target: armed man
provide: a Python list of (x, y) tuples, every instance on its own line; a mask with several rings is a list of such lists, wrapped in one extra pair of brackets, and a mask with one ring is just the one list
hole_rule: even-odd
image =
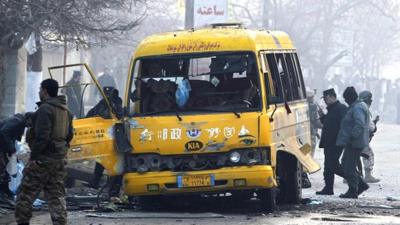
[[(361, 154), (364, 167), (365, 181), (368, 183), (376, 183), (380, 181), (381, 180), (374, 177), (373, 177), (372, 173), (374, 165), (374, 153), (370, 145), (370, 143), (368, 146), (364, 148)], [(372, 103), (372, 94), (371, 92), (366, 90), (359, 93), (359, 99), (364, 102), (368, 105), (369, 109)], [(370, 119), (369, 126), (370, 142), (374, 134), (377, 130), (376, 123), (377, 123), (379, 119), (378, 115), (374, 120), (372, 120), (372, 116), (370, 110), (369, 113), (369, 117)]]
[[(308, 91), (307, 94), (307, 100), (309, 108), (310, 123), (311, 127), (310, 126), (311, 136), (311, 155), (314, 157), (317, 141), (320, 137), (317, 129), (321, 129), (322, 127), (318, 113), (319, 106), (315, 103), (314, 98), (315, 92), (316, 90), (313, 91)], [(310, 188), (311, 186), (311, 181), (310, 181), (306, 172), (302, 172), (302, 188)]]
[(72, 116), (67, 108), (65, 96), (57, 96), (59, 87), (58, 82), (52, 79), (45, 79), (41, 84), (39, 94), (41, 102), (38, 103), (39, 107), (35, 114), (33, 122), (33, 126), (30, 133), (28, 143), (31, 149), (31, 156), (29, 161), (24, 170), (24, 175), (17, 196), (15, 211), (16, 222), (20, 225), (28, 225), (32, 215), (32, 204), (37, 197), (40, 191), (44, 191), (45, 197), (48, 203), (52, 221), (54, 225), (65, 225), (67, 222), (67, 215), (65, 197), (64, 179), (66, 175), (66, 156), (69, 144), (73, 137)]

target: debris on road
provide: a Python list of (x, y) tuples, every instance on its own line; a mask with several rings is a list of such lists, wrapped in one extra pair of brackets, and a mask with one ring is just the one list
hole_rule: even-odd
[(154, 213), (142, 212), (134, 212), (130, 212), (114, 213), (110, 214), (104, 213), (90, 213), (86, 214), (86, 217), (109, 218), (107, 219), (125, 219), (129, 218), (140, 219), (147, 219), (145, 218), (152, 219), (200, 219), (221, 218), (225, 218), (225, 216), (220, 214), (212, 213), (162, 213), (158, 212)]
[(385, 200), (390, 201), (399, 201), (399, 198), (396, 198), (394, 197), (389, 196), (385, 198), (387, 199)]
[(400, 206), (396, 206), (384, 205), (357, 205), (358, 208), (366, 208), (381, 209), (400, 209)]
[(338, 222), (354, 222), (354, 220), (346, 219), (337, 218), (329, 217), (317, 217), (319, 218), (313, 217), (315, 218), (311, 218), (311, 220), (320, 221)]
[(39, 200), (41, 199), (36, 199), (33, 204), (33, 207), (36, 209), (41, 209), (42, 205), (47, 203), (45, 202), (47, 201)]
[(305, 198), (301, 200), (301, 203), (304, 205), (320, 205), (324, 202), (322, 200), (309, 198)]

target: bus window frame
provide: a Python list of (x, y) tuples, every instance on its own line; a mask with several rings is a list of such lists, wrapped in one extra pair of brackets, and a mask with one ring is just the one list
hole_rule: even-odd
[[(270, 51), (264, 50), (259, 52), (262, 57), (261, 61), (263, 68), (263, 74), (265, 81), (267, 100), (267, 109), (270, 105), (275, 104), (280, 104), (286, 102), (296, 102), (300, 100), (304, 100), (306, 98), (304, 81), (298, 57), (297, 52), (293, 50), (283, 51)], [(298, 97), (290, 99), (286, 94), (284, 90), (282, 77), (280, 75), (278, 80), (280, 83), (280, 89), (282, 93), (283, 100), (279, 102), (268, 102), (268, 96), (281, 97), (277, 95), (277, 88), (273, 81), (273, 72), (270, 64), (268, 61), (268, 57), (274, 56), (276, 66), (274, 67), (278, 68), (276, 57), (276, 54), (282, 54), (285, 64), (281, 66), (284, 72), (286, 66), (286, 71), (288, 71), (288, 66), (286, 61), (286, 57), (290, 57), (291, 62), (293, 65), (294, 71), (293, 75), (294, 80), (293, 84), (295, 84), (294, 88), (290, 82), (289, 92), (297, 92)], [(268, 81), (265, 77), (265, 73), (268, 73)], [(291, 93), (292, 97), (296, 95), (295, 93)]]
[(297, 78), (299, 82), (301, 91), (302, 93), (302, 98), (300, 99), (305, 99), (306, 97), (306, 93), (304, 80), (300, 64), (298, 56), (296, 52), (293, 52), (292, 54), (293, 60), (294, 58), (295, 67), (297, 71)]
[[(168, 58), (178, 56), (176, 55), (189, 56), (194, 54), (201, 55), (212, 55), (210, 54), (221, 55), (235, 53), (248, 54), (254, 56), (254, 64), (255, 62), (254, 68), (257, 74), (255, 76), (258, 85), (256, 94), (259, 102), (258, 106), (253, 108), (252, 110), (261, 111), (263, 107), (262, 100), (261, 89), (262, 83), (261, 85), (261, 80), (259, 76), (259, 70), (258, 72), (259, 64), (257, 58), (257, 52), (253, 51), (224, 51), (222, 52), (200, 52), (192, 53), (178, 54), (158, 55), (154, 55), (139, 57), (133, 59), (133, 63), (131, 64), (129, 85), (126, 90), (129, 90), (126, 100), (126, 105), (128, 113), (128, 116), (132, 117), (136, 114), (142, 111), (140, 99), (138, 101), (132, 102), (131, 97), (133, 93), (131, 88), (135, 85), (131, 83), (137, 81), (135, 80), (140, 80), (138, 74), (140, 74), (142, 68), (139, 69), (136, 75), (135, 71), (138, 63), (140, 68), (144, 65), (139, 61), (151, 58)], [(132, 111), (131, 104), (135, 104)], [(138, 108), (136, 105), (136, 103), (140, 105)], [(140, 89), (140, 86), (136, 88)]]

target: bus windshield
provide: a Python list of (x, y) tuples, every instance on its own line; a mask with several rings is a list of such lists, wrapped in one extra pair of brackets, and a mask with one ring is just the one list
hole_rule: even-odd
[(139, 59), (135, 61), (134, 78), (131, 86), (130, 99), (136, 104), (140, 104), (139, 113), (149, 113), (154, 114), (158, 112), (186, 112), (199, 110), (230, 111), (228, 110), (241, 111), (250, 111), (260, 108), (260, 88), (255, 57), (253, 53), (245, 52), (226, 52), (228, 53), (189, 54), (158, 57), (148, 57)]

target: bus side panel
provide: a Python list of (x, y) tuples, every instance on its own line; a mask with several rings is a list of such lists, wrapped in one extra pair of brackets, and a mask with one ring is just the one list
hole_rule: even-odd
[(115, 150), (114, 143), (114, 130), (113, 126), (116, 121), (112, 119), (105, 119), (98, 117), (79, 119), (73, 121), (74, 133), (74, 137), (70, 144), (70, 148), (68, 152), (68, 160), (71, 162), (94, 159), (99, 163), (103, 165), (110, 175), (122, 173), (122, 157), (119, 156)]
[[(307, 104), (304, 100), (303, 102), (291, 103), (289, 107), (292, 113), (288, 113), (284, 105), (284, 104), (277, 105), (277, 109), (273, 116), (273, 121), (271, 122), (272, 140), (271, 149), (278, 151), (284, 151), (294, 155), (301, 163), (308, 172), (312, 173), (318, 171), (320, 168), (319, 164), (312, 158), (311, 149), (311, 145), (310, 128), (308, 114), (308, 108)], [(269, 113), (270, 115), (274, 109), (274, 106), (271, 106)]]

